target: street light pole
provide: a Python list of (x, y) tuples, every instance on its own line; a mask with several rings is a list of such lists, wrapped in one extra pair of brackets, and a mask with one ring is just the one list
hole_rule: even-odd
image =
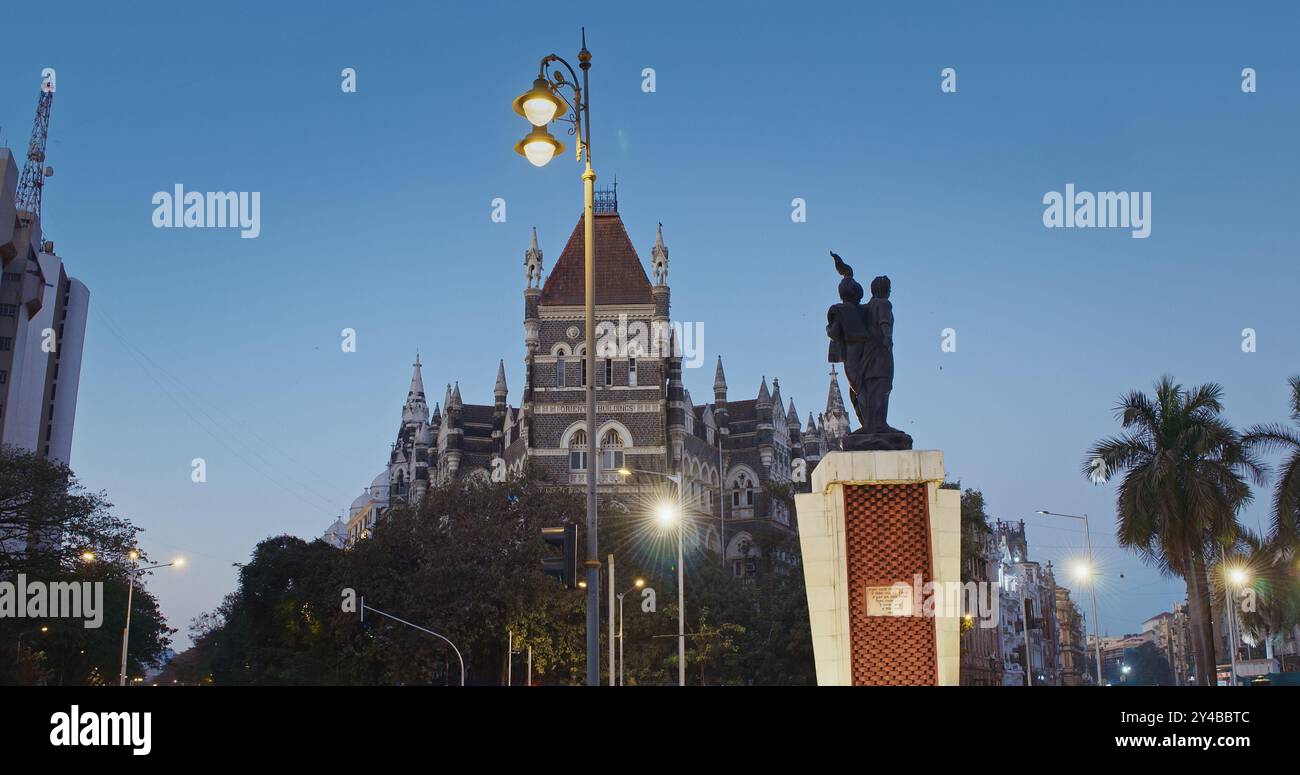
[(1236, 630), (1235, 593), (1232, 588), (1232, 583), (1229, 577), (1226, 561), (1226, 553), (1222, 545), (1220, 545), (1221, 562), (1220, 567), (1223, 578), (1227, 618), (1231, 677), (1230, 686), (1236, 686), (1238, 678), (1237, 642), (1238, 638)]
[[(533, 87), (514, 101), (513, 109), (535, 127), (514, 148), (536, 166), (543, 166), (564, 149), (563, 144), (549, 134), (545, 127), (555, 120), (569, 122), (577, 139), (576, 152), (585, 165), (582, 175), (584, 203), (584, 303), (585, 335), (587, 460), (586, 501), (587, 553), (585, 562), (587, 587), (586, 618), (587, 686), (599, 686), (599, 568), (597, 529), (597, 488), (599, 459), (596, 453), (595, 328), (594, 185), (596, 177), (591, 161), (590, 136), (589, 73), (592, 56), (585, 46), (585, 27), (582, 33), (582, 47), (578, 54), (579, 68), (582, 72), (582, 84), (578, 86), (577, 75), (567, 61), (555, 54), (543, 57)], [(569, 88), (573, 97), (572, 107), (558, 94), (562, 88)], [(564, 72), (554, 66), (563, 65)]]
[(677, 582), (679, 617), (678, 627), (679, 686), (685, 686), (685, 638), (684, 623), (685, 617), (684, 596), (683, 535), (685, 516), (684, 476), (680, 473), (674, 474), (625, 467), (619, 470), (620, 474), (626, 476), (637, 473), (659, 476), (668, 479), (676, 485), (678, 506), (677, 513)]
[(624, 631), (623, 600), (625, 595), (636, 589), (641, 589), (644, 585), (643, 579), (637, 579), (634, 584), (633, 588), (617, 594), (618, 612), (618, 631), (617, 635), (618, 643), (618, 686), (624, 686)]
[[(364, 597), (360, 597), (360, 618), (364, 623), (364, 614), (367, 610), (398, 622), (436, 637), (447, 643), (453, 650), (458, 658), (461, 676), (460, 686), (465, 686), (465, 667), (461, 653), (452, 641), (443, 635), (367, 605), (364, 601)], [(531, 663), (529, 668), (531, 672)]]
[(128, 593), (125, 622), (122, 641), (119, 686), (126, 686), (127, 657), (133, 595), (134, 582), (139, 572), (180, 565), (183, 561), (179, 559), (169, 563), (155, 565), (142, 568), (138, 567), (138, 554), (133, 551), (129, 556), (133, 564), (132, 570), (129, 574)]
[(1096, 590), (1096, 581), (1097, 575), (1092, 552), (1089, 523), (1087, 515), (1074, 515), (1052, 512), (1040, 509), (1037, 513), (1041, 515), (1075, 519), (1082, 521), (1084, 526), (1086, 550), (1093, 622), (1095, 654), (1098, 686), (1104, 685), (1102, 669), (1102, 655), (1100, 643), (1100, 634), (1101, 630), (1098, 614)]
[(623, 600), (625, 593), (619, 593), (617, 596), (618, 609), (617, 613), (618, 617), (618, 652), (617, 659), (618, 663), (617, 674), (617, 686), (624, 686), (624, 631)]
[(677, 532), (678, 594), (679, 613), (678, 632), (679, 674), (679, 686), (685, 686), (685, 642), (684, 621), (685, 617), (684, 594), (684, 560), (683, 556), (684, 534), (684, 525), (686, 517), (684, 491), (684, 477), (680, 473), (677, 480), (679, 500)]
[(609, 554), (607, 558), (608, 634), (608, 681), (610, 686), (616, 686), (615, 669), (615, 636), (614, 621), (616, 594), (615, 589), (615, 559), (613, 554)]

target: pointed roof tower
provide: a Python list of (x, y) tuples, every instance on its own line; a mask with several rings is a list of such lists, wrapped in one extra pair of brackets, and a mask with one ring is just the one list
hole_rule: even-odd
[(713, 385), (715, 393), (720, 392), (725, 393), (727, 389), (727, 385), (720, 354), (717, 358), (717, 364), (715, 372), (715, 380)]
[(540, 287), (543, 270), (543, 254), (538, 245), (536, 227), (534, 226), (532, 230), (530, 245), (525, 252), (526, 288)]
[(827, 406), (826, 410), (828, 414), (845, 414), (845, 408), (838, 380), (838, 375), (833, 364), (832, 366), (830, 376)]
[(661, 286), (666, 284), (668, 269), (668, 250), (664, 244), (663, 240), (662, 223), (659, 223), (655, 242), (651, 252), (652, 258), (651, 264), (656, 286)]
[[(594, 214), (594, 240), (597, 265), (595, 294), (597, 305), (624, 304), (652, 304), (651, 286), (640, 260), (617, 211), (606, 211)], [(570, 305), (576, 306), (584, 304), (585, 253), (584, 248), (584, 221), (580, 218), (558, 260), (543, 285), (540, 304), (549, 306)]]
[(407, 398), (403, 408), (402, 418), (403, 424), (421, 425), (427, 423), (429, 416), (422, 379), (420, 358), (417, 350), (417, 356), (413, 368), (413, 373)]
[(502, 358), (499, 362), (499, 366), (494, 389), (494, 394), (505, 396), (508, 392), (507, 384), (504, 369), (504, 362)]
[(761, 406), (765, 405), (770, 407), (772, 403), (771, 395), (770, 393), (764, 376), (761, 382), (760, 390), (757, 397), (756, 405)]
[(413, 374), (411, 384), (408, 393), (408, 401), (417, 396), (423, 400), (425, 396), (422, 378), (422, 366), (419, 355), (418, 349), (416, 359), (413, 365)]

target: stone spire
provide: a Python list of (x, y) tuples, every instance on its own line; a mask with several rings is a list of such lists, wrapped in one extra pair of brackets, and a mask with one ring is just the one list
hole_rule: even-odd
[(448, 405), (449, 410), (454, 409), (459, 410), (464, 406), (459, 388), (458, 380), (453, 389)]
[(837, 372), (832, 364), (828, 394), (827, 407), (822, 419), (822, 428), (833, 448), (838, 448), (840, 439), (848, 434), (850, 421), (845, 408), (839, 385)]
[(494, 435), (502, 431), (500, 423), (504, 422), (507, 410), (507, 397), (508, 391), (504, 369), (504, 361), (500, 360), (494, 388), (494, 423), (498, 425)]
[(421, 364), (418, 353), (413, 368), (413, 374), (407, 398), (403, 408), (402, 418), (403, 424), (412, 425), (419, 425), (427, 422), (429, 417), (422, 379)]
[(503, 359), (499, 361), (499, 366), (494, 389), (494, 394), (504, 397), (508, 392), (504, 368), (504, 362)]
[(786, 413), (788, 426), (798, 431), (800, 430), (800, 420), (799, 415), (792, 397), (789, 401), (789, 405)]
[(756, 417), (754, 444), (758, 451), (761, 464), (765, 468), (770, 468), (774, 458), (773, 398), (769, 392), (765, 376), (762, 379), (759, 393), (755, 403)]
[(408, 400), (417, 396), (422, 399), (424, 398), (424, 389), (422, 379), (421, 365), (418, 349), (416, 359), (413, 365), (413, 374), (410, 388), (408, 392)]
[[(714, 418), (719, 434), (724, 435), (729, 434), (729, 410), (727, 404), (727, 386), (720, 354), (717, 359), (714, 386)], [(722, 445), (721, 438), (718, 446)]]
[(543, 256), (538, 244), (537, 238), (536, 227), (533, 226), (530, 245), (525, 252), (526, 287), (533, 288), (540, 288), (543, 269)]
[(663, 242), (662, 223), (659, 223), (655, 242), (651, 252), (652, 259), (651, 263), (655, 286), (665, 286), (668, 270), (668, 251)]
[(828, 394), (828, 399), (826, 411), (828, 415), (835, 414), (845, 414), (845, 408), (841, 392), (838, 381), (838, 375), (833, 364), (830, 374), (830, 382)]

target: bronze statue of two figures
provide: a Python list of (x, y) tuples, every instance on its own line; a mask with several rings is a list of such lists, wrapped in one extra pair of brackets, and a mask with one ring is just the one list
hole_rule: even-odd
[(831, 251), (837, 270), (843, 277), (839, 285), (840, 303), (830, 307), (827, 314), (827, 333), (830, 339), (828, 362), (842, 363), (850, 388), (850, 399), (862, 427), (844, 437), (844, 449), (850, 451), (873, 450), (911, 450), (913, 442), (911, 436), (888, 425), (887, 420), (889, 396), (892, 390), (894, 373), (892, 304), (889, 300), (890, 282), (887, 276), (876, 277), (871, 283), (871, 298), (865, 305), (861, 303), (864, 293), (862, 286), (854, 279), (852, 268)]

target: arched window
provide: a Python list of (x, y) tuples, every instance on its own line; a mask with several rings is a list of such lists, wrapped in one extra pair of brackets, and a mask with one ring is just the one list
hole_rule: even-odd
[(577, 430), (572, 435), (569, 441), (569, 449), (570, 469), (579, 471), (587, 469), (587, 434), (585, 430)]
[(732, 503), (733, 507), (748, 507), (753, 506), (753, 483), (747, 473), (742, 472), (737, 477), (735, 481), (735, 485), (732, 491)]
[(556, 362), (556, 387), (564, 387), (565, 383), (566, 359), (562, 356), (558, 356)]
[(601, 438), (600, 443), (602, 456), (601, 461), (601, 468), (605, 470), (616, 470), (622, 468), (624, 464), (624, 457), (623, 450), (624, 442), (618, 431), (612, 428), (605, 431)]

